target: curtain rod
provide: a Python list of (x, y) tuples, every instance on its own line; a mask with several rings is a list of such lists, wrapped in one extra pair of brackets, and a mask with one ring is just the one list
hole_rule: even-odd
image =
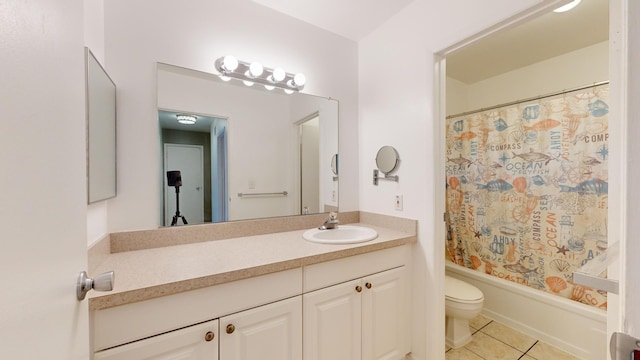
[(587, 85), (581, 86), (557, 92), (525, 99), (501, 104), (489, 107), (461, 113), (447, 116), (446, 119), (457, 117), (464, 116), (476, 113), (495, 109), (527, 102), (538, 100), (546, 98), (564, 94), (577, 91), (608, 84), (610, 82), (607, 80)]

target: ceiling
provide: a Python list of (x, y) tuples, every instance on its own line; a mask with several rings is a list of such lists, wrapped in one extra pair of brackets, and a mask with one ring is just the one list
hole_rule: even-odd
[[(607, 40), (608, 36), (608, 0), (583, 0), (575, 9), (564, 13), (550, 13), (531, 20), (521, 25), (492, 35), (474, 43), (447, 57), (447, 75), (465, 83), (470, 84), (525, 66)], [(252, 0), (257, 3), (357, 42), (415, 0)]]
[(181, 124), (177, 122), (177, 112), (158, 110), (158, 116), (161, 129), (167, 129), (187, 131), (205, 132), (209, 133), (211, 129), (211, 125), (215, 119), (211, 117), (200, 115), (196, 115), (197, 119), (196, 123), (192, 125)]
[(255, 2), (328, 31), (356, 41), (361, 39), (397, 13), (414, 0), (311, 0), (252, 0)]
[(447, 76), (454, 78), (467, 84), (471, 84), (494, 76), (591, 45), (608, 40), (609, 25), (608, 20), (608, 12), (609, 2), (605, 0), (584, 0), (573, 10), (563, 13), (557, 13), (551, 12), (518, 26), (492, 35), (463, 48), (455, 53), (447, 57)]

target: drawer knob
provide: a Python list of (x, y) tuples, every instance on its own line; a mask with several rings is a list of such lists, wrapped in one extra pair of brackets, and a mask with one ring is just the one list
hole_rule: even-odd
[(232, 324), (228, 324), (226, 327), (226, 333), (228, 334), (232, 334), (235, 330), (235, 326)]
[(355, 289), (358, 293), (362, 291), (362, 287), (358, 285)]
[(212, 341), (215, 337), (215, 335), (213, 331), (210, 331), (205, 334), (205, 340), (208, 342)]
[(372, 285), (371, 283), (367, 282), (365, 285), (367, 289), (371, 289)]

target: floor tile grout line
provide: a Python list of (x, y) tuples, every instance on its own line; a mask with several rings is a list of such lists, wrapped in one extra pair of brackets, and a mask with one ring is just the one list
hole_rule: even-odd
[(494, 322), (494, 320), (490, 320), (488, 323), (482, 326), (478, 329), (471, 334), (473, 335), (479, 332), (493, 322)]
[[(506, 345), (519, 352), (522, 353), (521, 357), (525, 355), (531, 348), (537, 344), (539, 340), (535, 339), (535, 343), (525, 351), (524, 352), (521, 350), (510, 344), (487, 333), (483, 331), (482, 330), (482, 334), (483, 334)], [(493, 320), (491, 322), (484, 326), (475, 333), (479, 332), (491, 323)], [(498, 322), (497, 322), (495, 323), (502, 324)], [(475, 334), (476, 333), (472, 334), (475, 335)]]
[[(533, 350), (533, 348), (539, 341), (540, 340), (536, 340), (534, 344), (526, 350), (518, 360), (523, 359), (532, 348)], [(529, 355), (532, 359), (534, 357), (532, 357)]]
[(538, 344), (539, 340), (536, 340), (534, 344), (525, 351), (525, 355), (526, 354), (534, 348), (532, 347), (534, 347)]

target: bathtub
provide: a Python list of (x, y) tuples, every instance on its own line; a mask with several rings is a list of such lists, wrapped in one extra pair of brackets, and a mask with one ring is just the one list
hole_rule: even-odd
[(483, 312), (486, 316), (542, 341), (571, 353), (581, 359), (590, 360), (597, 360), (606, 359), (607, 343), (607, 317), (606, 312), (574, 301), (533, 289), (465, 268), (447, 261), (446, 266), (446, 274), (472, 284), (480, 289), (485, 297)]

